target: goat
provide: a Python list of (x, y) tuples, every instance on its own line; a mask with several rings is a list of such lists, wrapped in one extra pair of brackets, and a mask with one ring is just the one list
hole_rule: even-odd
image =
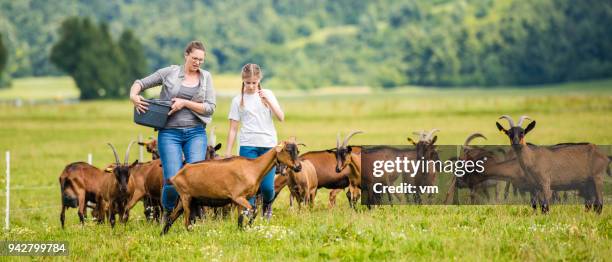
[[(470, 174), (460, 177), (453, 177), (456, 188), (468, 188), (470, 191), (470, 199), (472, 204), (476, 203), (478, 193), (485, 195), (489, 200), (488, 187), (495, 187), (495, 199), (498, 200), (498, 188), (497, 190), (498, 181), (494, 179), (486, 179), (478, 174)], [(487, 138), (480, 133), (471, 133), (466, 139), (462, 147), (462, 151), (463, 153), (460, 158), (462, 160), (469, 160), (474, 161), (481, 160), (486, 157), (489, 158), (495, 157), (494, 152), (483, 148), (475, 148), (468, 145), (472, 140), (479, 137), (485, 139)]]
[(216, 152), (222, 147), (221, 143), (216, 144), (216, 137), (215, 132), (216, 128), (214, 125), (212, 128), (211, 126), (211, 130), (209, 133), (207, 147), (206, 155), (205, 159), (220, 159), (220, 157)]
[(63, 229), (65, 222), (65, 210), (70, 207), (74, 208), (78, 208), (78, 215), (81, 224), (84, 224), (84, 219), (86, 215), (87, 202), (91, 202), (96, 204), (94, 211), (92, 214), (98, 221), (103, 220), (103, 214), (101, 209), (102, 205), (98, 200), (101, 193), (101, 186), (105, 176), (104, 172), (96, 167), (84, 162), (74, 162), (66, 166), (63, 170), (59, 178), (60, 188), (61, 186), (62, 209), (60, 215), (61, 224)]
[(301, 203), (307, 204), (311, 207), (313, 206), (316, 195), (318, 182), (317, 177), (316, 170), (314, 166), (310, 161), (306, 160), (300, 160), (301, 169), (300, 171), (296, 171), (290, 168), (286, 168), (282, 174), (288, 178), (288, 186), (290, 190), (292, 196), (296, 199), (298, 203), (298, 207), (301, 208)]
[(189, 231), (190, 221), (189, 216), (191, 211), (189, 205), (195, 197), (209, 206), (221, 206), (233, 202), (244, 208), (238, 218), (238, 227), (242, 228), (245, 214), (249, 219), (249, 225), (253, 221), (255, 214), (247, 198), (255, 195), (263, 178), (273, 167), (277, 161), (285, 164), (296, 171), (300, 171), (301, 166), (298, 160), (298, 149), (294, 139), (290, 141), (284, 141), (258, 158), (250, 159), (240, 156), (217, 160), (211, 160), (188, 164), (181, 168), (174, 177), (170, 179), (180, 196), (178, 203), (165, 225), (161, 234), (167, 233), (174, 221), (184, 212), (185, 226)]
[(340, 145), (340, 135), (338, 132), (337, 137), (335, 154), (336, 160), (336, 173), (339, 173), (348, 166), (350, 171), (348, 174), (349, 186), (349, 190), (347, 193), (347, 197), (351, 208), (355, 208), (357, 200), (361, 197), (361, 147), (349, 146), (348, 142), (352, 136), (364, 132), (360, 131), (351, 131)]
[[(373, 147), (364, 147), (361, 151), (361, 166), (362, 170), (374, 170), (374, 164), (375, 160), (387, 160), (396, 159), (396, 157), (405, 158), (412, 160), (416, 160), (416, 151), (411, 149), (403, 149), (387, 146), (377, 146)], [(361, 177), (361, 185), (373, 185), (379, 183), (385, 185), (391, 185), (396, 182), (401, 173), (395, 172), (387, 172), (383, 177), (375, 177), (372, 172), (364, 172)], [(382, 194), (376, 194), (371, 187), (367, 187), (361, 188), (362, 194), (367, 197), (368, 208), (372, 208), (370, 204), (376, 204), (381, 203)], [(400, 198), (399, 194), (386, 193), (386, 197), (391, 204), (393, 196)], [(407, 176), (403, 176), (404, 181), (413, 181)], [(398, 201), (402, 202), (399, 198)]]
[[(344, 169), (338, 174), (335, 169), (336, 163), (336, 157), (333, 149), (327, 149), (329, 150), (313, 151), (307, 152), (299, 156), (301, 160), (309, 160), (315, 168), (318, 182), (317, 188), (324, 188), (331, 189), (329, 195), (329, 206), (330, 208), (335, 206), (335, 200), (338, 193), (349, 185), (348, 175), (351, 171), (348, 169)], [(353, 147), (354, 150), (361, 150), (361, 147)]]
[[(437, 140), (437, 136), (432, 136), (441, 130), (435, 128), (426, 133), (423, 131), (413, 133), (418, 135), (419, 137), (416, 142), (409, 137), (406, 139), (416, 147), (416, 160), (424, 160), (429, 166), (430, 160), (440, 160), (436, 148), (435, 143)], [(412, 178), (408, 176), (404, 176), (404, 182), (407, 183), (418, 186), (433, 186), (436, 182), (436, 175), (435, 170), (431, 165), (428, 169), (429, 172), (424, 173), (421, 169), (417, 170), (416, 176)], [(420, 204), (422, 203), (420, 191), (417, 191), (413, 196), (415, 203)], [(429, 195), (430, 199), (433, 195)]]
[[(115, 166), (113, 169), (113, 175), (109, 175), (105, 176), (102, 186), (102, 193), (98, 203), (103, 203), (103, 209), (109, 220), (111, 227), (114, 227), (115, 223), (115, 214), (123, 215), (125, 212), (126, 205), (130, 196), (128, 189), (128, 183), (130, 176), (130, 169), (132, 169), (137, 162), (131, 165), (128, 164), (129, 155), (129, 151), (134, 141), (132, 141), (128, 146), (126, 151), (124, 164), (120, 164), (118, 156), (114, 146), (110, 143), (108, 143), (112, 150), (115, 158)], [(124, 217), (120, 222), (126, 222)]]
[(508, 137), (515, 153), (521, 168), (537, 187), (535, 188), (542, 212), (546, 214), (549, 210), (549, 204), (552, 197), (552, 189), (563, 190), (578, 190), (590, 196), (594, 196), (594, 212), (602, 213), (603, 203), (603, 176), (609, 162), (608, 156), (597, 149), (596, 145), (589, 143), (573, 144), (555, 148), (550, 148), (526, 145), (525, 136), (536, 126), (536, 120), (532, 121), (525, 129), (521, 128), (523, 121), (530, 118), (524, 115), (520, 117), (517, 126), (509, 115), (503, 115), (498, 119), (506, 119), (510, 126), (507, 130), (497, 121), (496, 127)]
[[(130, 196), (123, 214), (123, 220), (127, 221), (129, 215), (129, 211), (135, 206), (138, 201), (143, 200), (145, 216), (149, 221), (152, 217), (155, 221), (159, 221), (162, 209), (161, 202), (161, 192), (163, 177), (163, 171), (160, 158), (152, 161), (141, 163), (136, 162), (130, 166), (130, 174), (128, 184), (128, 191)], [(110, 169), (111, 173), (114, 169)]]
[(139, 145), (144, 146), (145, 146), (147, 152), (151, 153), (152, 155), (152, 160), (155, 160), (160, 158), (160, 157), (157, 145), (157, 140), (152, 137), (149, 137), (149, 139), (152, 139), (148, 142), (138, 142)]

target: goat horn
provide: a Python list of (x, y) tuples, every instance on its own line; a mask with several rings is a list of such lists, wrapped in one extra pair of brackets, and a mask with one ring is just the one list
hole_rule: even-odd
[(339, 149), (340, 147), (340, 135), (338, 131), (337, 136), (337, 143), (336, 148)]
[(506, 115), (503, 115), (497, 119), (505, 119), (509, 122), (510, 126), (511, 127), (515, 127), (514, 122), (510, 116)]
[(480, 133), (473, 133), (468, 136), (463, 145), (464, 147), (468, 147), (468, 146), (471, 141), (472, 140), (478, 137), (482, 138), (486, 140), (488, 139), (483, 135)]
[(517, 125), (518, 126), (520, 127), (525, 119), (527, 119), (531, 120), (532, 119), (528, 116), (524, 115), (520, 117)]
[(353, 136), (360, 133), (363, 133), (363, 131), (357, 130), (352, 132), (345, 138), (345, 139), (343, 143), (343, 147), (346, 147), (348, 144), (349, 139)]
[(432, 137), (435, 132), (439, 132), (440, 130), (436, 128), (433, 129), (425, 136), (425, 140), (430, 141), (431, 141)]
[(412, 133), (418, 136), (418, 141), (423, 140), (425, 136), (425, 132), (426, 131), (422, 130), (418, 132), (415, 131)]
[(116, 162), (117, 167), (119, 164), (120, 166), (119, 162), (120, 164), (119, 160), (118, 155), (114, 147), (111, 143), (107, 143), (111, 148), (113, 152)]
[(131, 141), (127, 148), (125, 156), (125, 165), (127, 165), (128, 164), (129, 156), (130, 149), (132, 145), (134, 142), (135, 141)]

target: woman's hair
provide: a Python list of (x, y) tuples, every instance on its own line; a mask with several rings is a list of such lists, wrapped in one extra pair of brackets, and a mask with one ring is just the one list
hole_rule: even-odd
[(186, 46), (185, 50), (185, 54), (190, 54), (194, 49), (198, 49), (203, 51), (206, 52), (206, 50), (202, 42), (198, 41), (192, 41)]
[[(255, 77), (259, 79), (263, 79), (263, 74), (259, 65), (252, 63), (247, 63), (249, 64), (245, 64), (242, 68), (241, 76), (243, 80), (246, 78)], [(245, 86), (244, 81), (242, 82), (240, 108), (244, 106), (243, 100), (244, 92), (244, 88)], [(258, 90), (261, 90), (261, 83), (258, 83)]]

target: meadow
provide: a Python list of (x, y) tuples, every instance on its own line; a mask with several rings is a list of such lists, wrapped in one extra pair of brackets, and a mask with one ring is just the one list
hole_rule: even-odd
[[(257, 219), (253, 226), (243, 231), (237, 230), (236, 217), (199, 221), (190, 233), (178, 222), (165, 237), (160, 237), (161, 225), (145, 222), (140, 203), (131, 213), (130, 222), (113, 228), (90, 221), (83, 226), (79, 224), (75, 208), (67, 211), (66, 229), (62, 230), (59, 223), (60, 201), (59, 175), (66, 164), (76, 161), (86, 161), (88, 152), (93, 154), (93, 164), (101, 167), (113, 161), (113, 154), (106, 144), (111, 141), (122, 154), (130, 140), (155, 135), (152, 130), (132, 123), (132, 105), (126, 100), (14, 106), (0, 103), (0, 151), (11, 150), (11, 229), (0, 233), (3, 240), (52, 240), (69, 242), (70, 256), (63, 259), (94, 260), (184, 260), (196, 258), (216, 261), (253, 260), (430, 260), (434, 259), (491, 260), (609, 260), (612, 251), (612, 196), (607, 192), (603, 214), (585, 213), (581, 205), (554, 205), (548, 215), (536, 214), (527, 205), (439, 206), (385, 206), (368, 210), (360, 205), (357, 211), (350, 210), (342, 192), (339, 196), (337, 206), (331, 210), (327, 205), (328, 189), (319, 190), (313, 210), (289, 208), (287, 190), (283, 191), (274, 205), (274, 216), (270, 223)], [(504, 145), (509, 142), (495, 127), (495, 122), (502, 113), (513, 116), (528, 115), (537, 121), (537, 126), (527, 137), (527, 141), (543, 145), (564, 142), (590, 142), (602, 145), (612, 145), (612, 80), (595, 81), (525, 88), (503, 87), (493, 89), (471, 88), (438, 89), (434, 88), (404, 87), (389, 91), (358, 88), (341, 91), (333, 88), (309, 92), (276, 92), (286, 115), (286, 122), (276, 123), (279, 140), (294, 136), (308, 146), (301, 151), (334, 148), (337, 132), (344, 134), (357, 129), (366, 132), (352, 138), (352, 144), (376, 145), (380, 144), (405, 145), (414, 131), (438, 128), (438, 145), (461, 144), (471, 132), (482, 132), (489, 140), (474, 143)], [(75, 96), (73, 83), (65, 78), (14, 80), (15, 88), (0, 91), (0, 98), (31, 97), (48, 98), (57, 95), (54, 88)], [(220, 94), (212, 125), (217, 127), (217, 142), (225, 143), (228, 126), (227, 117), (235, 80), (229, 77), (219, 82)], [(606, 192), (612, 188), (612, 178), (606, 177)], [(31, 95), (33, 83), (49, 87), (37, 89)], [(136, 159), (139, 151), (133, 147), (130, 159)], [(3, 160), (0, 167), (4, 173), (5, 165)], [(49, 257), (33, 257), (44, 261)], [(3, 174), (0, 186), (5, 187)], [(3, 191), (1, 205), (5, 200)]]

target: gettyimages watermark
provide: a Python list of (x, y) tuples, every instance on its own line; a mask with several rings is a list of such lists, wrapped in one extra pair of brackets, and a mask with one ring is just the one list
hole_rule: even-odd
[(432, 205), (455, 204), (531, 204), (534, 200), (539, 202), (538, 193), (544, 200), (549, 188), (547, 201), (553, 204), (580, 204), (606, 202), (612, 195), (611, 189), (612, 179), (611, 165), (612, 145), (594, 145), (585, 143), (565, 144), (543, 146), (525, 145), (525, 148), (507, 145), (495, 146), (428, 145), (414, 146), (363, 146), (361, 152), (361, 204), (368, 205), (426, 204)]

